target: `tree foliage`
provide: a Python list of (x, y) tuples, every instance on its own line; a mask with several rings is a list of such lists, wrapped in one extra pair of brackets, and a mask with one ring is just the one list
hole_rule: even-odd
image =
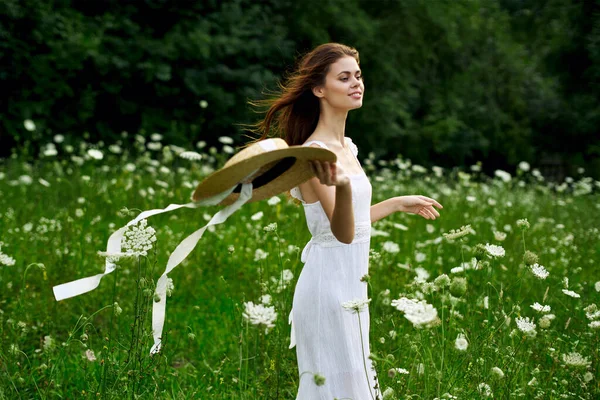
[[(259, 118), (246, 102), (263, 97), (294, 65), (300, 55), (319, 44), (335, 40), (358, 48), (366, 86), (364, 108), (350, 113), (347, 132), (365, 152), (373, 151), (384, 158), (401, 154), (421, 164), (448, 166), (484, 160), (484, 167), (509, 169), (524, 159), (537, 166), (548, 155), (558, 154), (572, 173), (576, 166), (586, 166), (589, 172), (600, 171), (600, 142), (597, 128), (600, 124), (598, 83), (600, 76), (600, 6), (593, 0), (472, 0), (466, 1), (328, 0), (298, 2), (291, 0), (170, 2), (165, 0), (79, 2), (68, 0), (0, 0), (0, 87), (0, 142), (5, 150), (28, 139), (37, 142), (48, 141), (53, 134), (79, 135), (88, 131), (92, 140), (113, 141), (121, 131), (159, 132), (174, 144), (189, 145), (200, 139), (210, 142), (222, 135), (241, 137), (243, 130), (238, 124), (254, 122)], [(33, 136), (22, 127), (25, 119), (35, 120), (37, 129)], [(200, 100), (209, 104), (205, 109), (199, 106)]]

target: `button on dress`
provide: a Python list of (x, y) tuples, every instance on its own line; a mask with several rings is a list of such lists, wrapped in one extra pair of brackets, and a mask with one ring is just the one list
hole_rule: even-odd
[[(297, 186), (291, 190), (291, 195), (302, 202), (311, 239), (302, 251), (301, 260), (304, 264), (296, 285), (289, 320), (291, 327), (290, 349), (296, 347), (299, 376), (299, 385), (296, 400), (329, 400), (347, 398), (355, 400), (382, 399), (370, 358), (369, 333), (370, 322), (368, 305), (358, 314), (342, 307), (342, 302), (367, 299), (367, 283), (360, 280), (368, 271), (371, 226), (370, 213), (372, 186), (363, 170), (360, 174), (350, 175), (355, 226), (355, 238), (349, 245), (339, 242), (332, 233), (328, 218), (319, 202), (305, 203)], [(325, 383), (319, 387), (315, 382), (313, 373), (325, 377)], [(356, 159), (358, 149), (347, 136), (346, 141)], [(321, 141), (308, 141), (303, 147), (315, 143), (322, 147), (327, 148)]]

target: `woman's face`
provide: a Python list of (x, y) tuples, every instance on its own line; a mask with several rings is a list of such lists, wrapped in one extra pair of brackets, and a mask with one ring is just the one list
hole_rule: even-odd
[(316, 96), (326, 101), (331, 107), (348, 110), (359, 108), (362, 106), (364, 91), (364, 84), (362, 78), (362, 73), (355, 59), (350, 56), (346, 56), (331, 64), (330, 69), (326, 77), (325, 87), (315, 88), (314, 92)]

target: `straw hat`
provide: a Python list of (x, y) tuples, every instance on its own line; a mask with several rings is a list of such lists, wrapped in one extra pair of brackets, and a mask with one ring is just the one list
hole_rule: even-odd
[[(310, 160), (317, 160), (335, 162), (337, 158), (335, 154), (328, 149), (303, 146), (288, 146), (284, 139), (272, 138), (259, 141), (247, 147), (229, 159), (221, 169), (211, 174), (197, 186), (192, 196), (192, 200), (197, 201), (219, 194), (237, 185), (232, 193), (218, 204), (223, 205), (228, 205), (234, 202), (239, 196), (242, 183), (252, 182), (253, 186), (252, 198), (247, 202), (254, 202), (280, 194), (306, 181), (314, 176), (309, 164)], [(242, 182), (253, 170), (258, 170), (243, 182)]]

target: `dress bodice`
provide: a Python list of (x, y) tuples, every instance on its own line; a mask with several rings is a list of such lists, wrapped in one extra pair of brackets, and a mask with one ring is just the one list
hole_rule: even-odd
[[(355, 226), (355, 237), (352, 243), (356, 243), (369, 240), (371, 228), (370, 212), (370, 208), (372, 193), (372, 188), (370, 183), (366, 174), (363, 171), (358, 174), (350, 175)], [(291, 191), (291, 195), (302, 202), (307, 222), (308, 228), (312, 236), (311, 242), (315, 242), (324, 246), (334, 246), (345, 245), (336, 239), (332, 233), (329, 220), (320, 202), (306, 203), (303, 199), (300, 191), (298, 187), (294, 187)], [(346, 137), (346, 142), (350, 147), (353, 154), (359, 163), (357, 156), (358, 150), (350, 138)], [(324, 148), (328, 147), (322, 142), (318, 141), (310, 141), (303, 144), (303, 146), (308, 146), (313, 143), (315, 143)]]

